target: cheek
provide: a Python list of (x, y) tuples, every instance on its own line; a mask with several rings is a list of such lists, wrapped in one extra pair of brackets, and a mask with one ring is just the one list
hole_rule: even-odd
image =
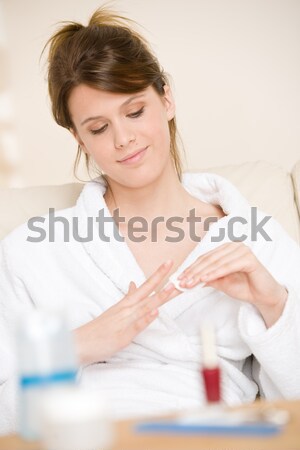
[(105, 164), (105, 160), (106, 162), (112, 154), (111, 147), (111, 142), (108, 138), (104, 137), (104, 136), (100, 138), (96, 136), (89, 136), (84, 140), (84, 144), (86, 151), (86, 153), (99, 164)]
[(169, 151), (170, 138), (169, 127), (165, 112), (161, 112), (163, 113), (153, 115), (147, 126), (145, 126), (145, 132), (157, 143), (161, 145), (166, 145)]

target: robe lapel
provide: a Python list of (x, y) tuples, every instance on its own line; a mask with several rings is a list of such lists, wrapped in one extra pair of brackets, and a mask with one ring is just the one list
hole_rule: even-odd
[[(121, 299), (127, 292), (129, 283), (132, 279), (139, 287), (145, 280), (145, 276), (125, 241), (121, 242), (115, 237), (119, 232), (115, 229), (115, 225), (103, 197), (106, 189), (104, 180), (100, 178), (86, 184), (78, 200), (76, 207), (76, 213), (79, 219), (79, 230), (80, 236), (87, 236), (92, 222), (93, 239), (82, 243), (85, 249), (96, 265), (108, 278), (114, 286), (119, 290)], [(211, 174), (185, 174), (183, 180), (184, 187), (194, 196), (205, 202), (220, 205), (227, 215), (217, 222), (213, 223), (203, 239), (188, 256), (180, 268), (179, 273), (187, 267), (199, 256), (229, 240), (228, 234), (221, 242), (213, 240), (220, 235), (221, 228), (227, 230), (229, 220), (235, 215), (242, 216), (248, 218), (249, 212), (249, 205), (237, 190), (231, 184), (221, 177)], [(204, 298), (211, 292), (212, 288), (201, 288), (197, 287), (190, 291), (180, 295), (161, 307), (161, 320), (173, 326), (178, 330), (175, 319), (196, 302)], [(240, 234), (248, 234), (248, 224), (236, 224)], [(103, 224), (95, 221), (102, 209), (103, 216), (112, 219)], [(104, 237), (110, 241), (99, 238), (99, 229), (102, 225)], [(107, 307), (112, 305), (107, 303)]]

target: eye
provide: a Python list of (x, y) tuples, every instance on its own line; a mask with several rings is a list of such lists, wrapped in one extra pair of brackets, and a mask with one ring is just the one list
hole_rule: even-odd
[(141, 108), (137, 111), (130, 114), (128, 114), (128, 117), (132, 118), (136, 118), (142, 115), (144, 111), (144, 107)]
[(107, 124), (102, 127), (98, 129), (92, 130), (89, 131), (94, 135), (95, 135), (103, 133), (106, 129), (107, 128)]

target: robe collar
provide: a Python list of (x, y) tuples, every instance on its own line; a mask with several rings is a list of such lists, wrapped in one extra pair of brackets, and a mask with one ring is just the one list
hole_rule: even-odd
[[(87, 236), (88, 228), (93, 230), (93, 240), (81, 243), (98, 268), (108, 277), (120, 293), (120, 299), (127, 293), (130, 281), (134, 281), (138, 287), (145, 281), (145, 276), (125, 241), (121, 242), (115, 237), (119, 232), (116, 228), (104, 199), (104, 194), (106, 190), (106, 184), (104, 178), (100, 177), (86, 184), (76, 204), (75, 212), (78, 219), (80, 236)], [(246, 218), (247, 224), (237, 224), (238, 234), (248, 234), (248, 229), (250, 213), (250, 207), (246, 200), (232, 184), (221, 176), (209, 173), (184, 173), (182, 181), (184, 188), (193, 196), (204, 202), (220, 206), (226, 215), (210, 226), (203, 239), (187, 257), (179, 268), (181, 272), (199, 256), (229, 240), (229, 236), (225, 236), (221, 242), (213, 239), (219, 236), (220, 228), (227, 230), (229, 220), (235, 216)], [(212, 288), (193, 288), (183, 303), (180, 295), (162, 307), (163, 311), (174, 318), (180, 314), (201, 297), (206, 296)], [(110, 220), (103, 224), (103, 233), (109, 241), (99, 238), (99, 228), (101, 224), (95, 220), (99, 215), (99, 210), (102, 215)]]

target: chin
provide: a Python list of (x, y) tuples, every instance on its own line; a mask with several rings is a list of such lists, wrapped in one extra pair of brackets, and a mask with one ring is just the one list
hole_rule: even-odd
[(135, 174), (129, 178), (123, 181), (125, 182), (122, 184), (130, 188), (141, 189), (154, 183), (158, 178), (159, 177), (155, 174), (150, 174), (149, 172), (146, 174)]
[(134, 189), (140, 189), (148, 186), (160, 180), (164, 177), (168, 176), (167, 174), (174, 170), (172, 162), (169, 157), (165, 161), (161, 159), (154, 164), (146, 164), (144, 163), (139, 166), (131, 167), (130, 170), (124, 170), (124, 168), (116, 173), (108, 176), (112, 184), (116, 183), (122, 186)]
[(149, 169), (149, 167), (142, 170), (137, 169), (133, 171), (129, 174), (126, 174), (126, 176), (120, 180), (120, 184), (129, 188), (141, 189), (150, 185), (158, 181), (163, 174), (164, 171), (163, 168)]

